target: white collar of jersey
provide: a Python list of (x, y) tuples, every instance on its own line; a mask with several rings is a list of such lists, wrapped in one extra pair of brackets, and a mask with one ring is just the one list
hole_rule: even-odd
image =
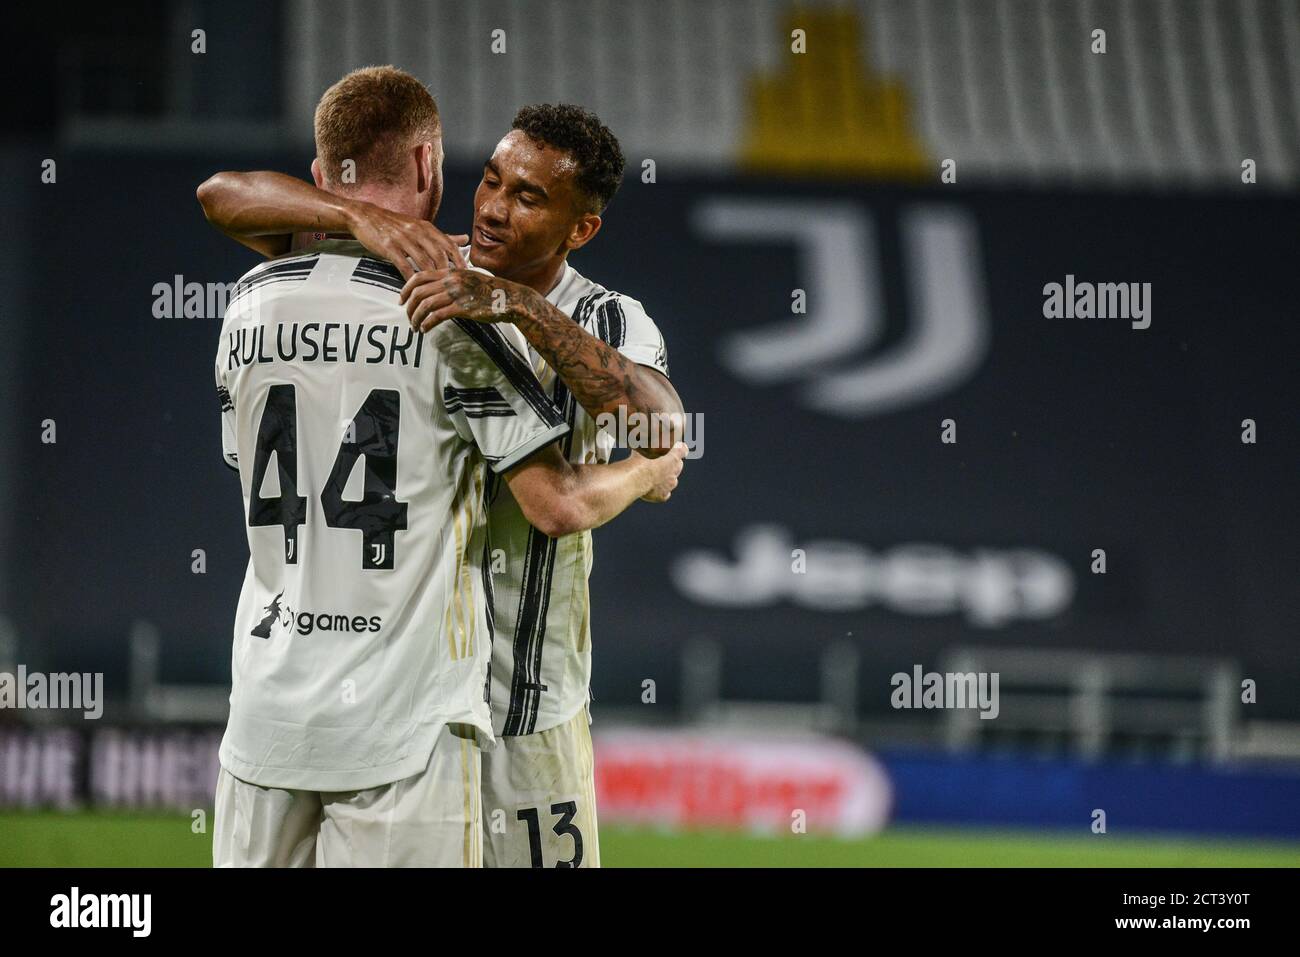
[[(545, 298), (550, 304), (560, 307), (567, 297), (566, 292), (572, 285), (576, 277), (580, 278), (580, 274), (566, 261), (564, 268), (557, 281)], [(458, 249), (463, 259), (472, 268), (481, 270), (481, 267), (474, 266), (470, 259), (471, 251), (471, 245), (466, 245)]]
[(315, 253), (326, 254), (333, 254), (373, 258), (373, 254), (369, 252), (363, 244), (353, 238), (326, 238), (315, 241), (311, 244), (293, 252), (292, 255), (307, 255)]

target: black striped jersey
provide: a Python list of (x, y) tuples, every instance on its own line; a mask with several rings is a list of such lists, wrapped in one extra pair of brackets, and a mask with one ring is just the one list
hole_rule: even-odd
[[(494, 560), (492, 577), (496, 626), (491, 667), (491, 699), (494, 728), (497, 734), (518, 735), (548, 730), (571, 719), (588, 701), (591, 666), (591, 648), (588, 579), (594, 558), (590, 530), (551, 540), (529, 524), (504, 482), (491, 482), (489, 533)], [(559, 281), (546, 299), (581, 325), (635, 362), (669, 374), (664, 338), (639, 301), (601, 287), (567, 265)], [(530, 348), (533, 371), (572, 429), (562, 442), (567, 459), (576, 464), (608, 463), (616, 439), (600, 430), (550, 367)]]
[(423, 771), (441, 727), (453, 722), (473, 725), (492, 738), (487, 696), (492, 625), (486, 576), (486, 482), (570, 429), (531, 373), (526, 344), (515, 327), (455, 319), (424, 335), (413, 330), (397, 297), (403, 281), (393, 265), (370, 257), (354, 242), (331, 241), (259, 266), (239, 280), (225, 315), (215, 366), (225, 460), (239, 471), (250, 557), (235, 618), (229, 722), (219, 751), (222, 765), (237, 778), (262, 786), (330, 791), (375, 787)]

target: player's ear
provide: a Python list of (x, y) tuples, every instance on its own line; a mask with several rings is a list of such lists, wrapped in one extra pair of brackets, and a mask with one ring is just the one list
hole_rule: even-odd
[(417, 192), (422, 193), (429, 191), (435, 182), (435, 171), (434, 167), (435, 151), (432, 143), (427, 141), (415, 146), (417, 174)]
[(313, 158), (311, 165), (311, 171), (314, 182), (317, 188), (324, 189), (324, 182), (319, 158)]
[(582, 213), (574, 223), (566, 240), (566, 246), (570, 251), (578, 249), (590, 242), (600, 230), (602, 223), (601, 217), (593, 213)]

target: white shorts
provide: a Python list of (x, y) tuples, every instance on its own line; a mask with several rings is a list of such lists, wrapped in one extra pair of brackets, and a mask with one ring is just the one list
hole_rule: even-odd
[(214, 820), (213, 855), (216, 867), (482, 867), (482, 849), (480, 813), (481, 754), (474, 728), (451, 724), (441, 731), (424, 772), (389, 784), (363, 790), (324, 792), (261, 787), (238, 779), (222, 768), (218, 776)]
[(483, 825), (484, 867), (600, 867), (596, 819), (593, 750), (585, 708), (567, 723), (545, 731), (515, 736), (499, 736), (494, 750), (483, 755)]

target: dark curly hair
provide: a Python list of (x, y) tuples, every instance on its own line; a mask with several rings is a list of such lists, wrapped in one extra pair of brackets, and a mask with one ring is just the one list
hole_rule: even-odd
[(616, 137), (591, 111), (572, 104), (535, 104), (522, 107), (515, 115), (511, 128), (522, 131), (532, 140), (572, 154), (577, 166), (576, 184), (581, 194), (588, 200), (590, 211), (599, 214), (607, 207), (621, 184), (626, 161)]

